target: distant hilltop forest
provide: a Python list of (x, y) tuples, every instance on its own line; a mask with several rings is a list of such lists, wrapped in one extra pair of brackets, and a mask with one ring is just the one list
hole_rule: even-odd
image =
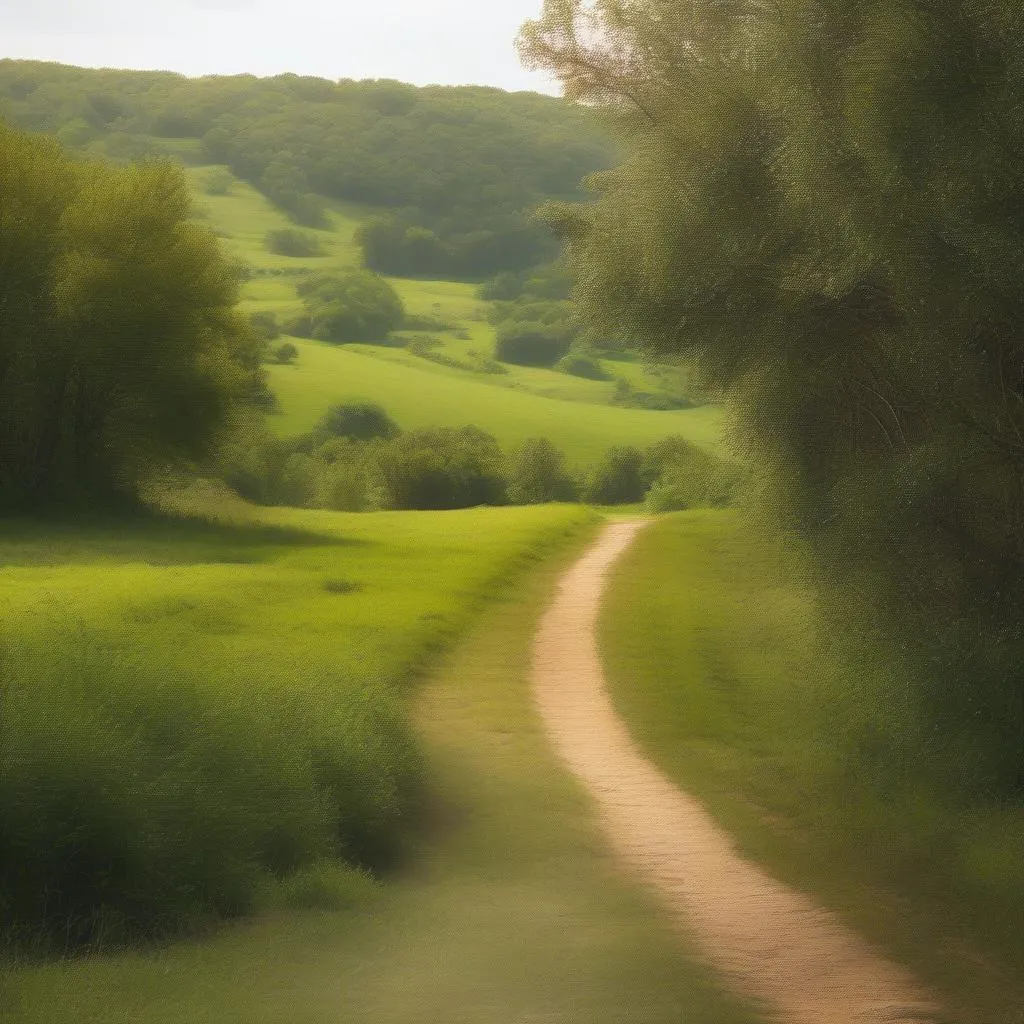
[(337, 81), (287, 74), (265, 79), (246, 75), (191, 79), (175, 73), (84, 69), (51, 63), (0, 59), (0, 117), (23, 129), (54, 134), (73, 149), (120, 162), (170, 154), (188, 163), (222, 164), (258, 189), (298, 224), (314, 228), (328, 223), (330, 201), (351, 202), (374, 208), (359, 237), (368, 266), (385, 274), (477, 280), (547, 262), (559, 249), (548, 228), (531, 220), (531, 211), (543, 201), (579, 199), (582, 178), (616, 163), (615, 148), (590, 110), (536, 93), (509, 93), (489, 87), (416, 87), (391, 80)]

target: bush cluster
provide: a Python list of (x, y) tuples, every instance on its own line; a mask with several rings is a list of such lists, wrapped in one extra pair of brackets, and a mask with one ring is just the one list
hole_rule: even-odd
[(595, 353), (587, 349), (577, 348), (571, 350), (555, 364), (555, 368), (560, 371), (578, 377), (595, 380), (605, 380), (608, 376)]
[(310, 233), (293, 228), (270, 230), (265, 237), (265, 245), (268, 251), (274, 254), (290, 257), (314, 257), (324, 255), (324, 248), (319, 239)]
[(211, 919), (245, 914), (258, 902), (268, 883), (332, 856), (366, 868), (384, 863), (396, 847), (401, 821), (414, 802), (420, 773), (419, 753), (403, 714), (388, 693), (329, 678), (302, 691), (224, 692), (177, 664), (172, 652), (148, 648), (133, 653), (88, 635), (66, 642), (37, 643), (6, 651), (3, 683), (4, 715), (0, 737), (0, 939), (44, 952), (166, 936)]
[(400, 328), (406, 317), (400, 296), (386, 279), (370, 271), (354, 268), (337, 273), (312, 275), (296, 284), (296, 293), (303, 299), (305, 311), (284, 325), (288, 334), (336, 343), (385, 341), (393, 330)]
[(266, 433), (235, 444), (223, 454), (218, 469), (224, 480), (243, 497), (257, 503), (356, 511), (380, 509), (435, 509), (580, 500), (600, 504), (634, 503), (647, 499), (653, 511), (729, 504), (736, 497), (742, 478), (739, 470), (679, 437), (671, 437), (644, 450), (627, 446), (611, 447), (595, 465), (582, 472), (567, 468), (565, 456), (546, 438), (529, 438), (505, 453), (492, 435), (474, 426), (425, 428), (404, 433), (380, 406), (362, 401), (336, 404), (312, 432), (286, 440)]

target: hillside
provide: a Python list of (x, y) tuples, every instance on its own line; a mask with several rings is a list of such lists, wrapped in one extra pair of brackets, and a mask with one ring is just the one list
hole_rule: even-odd
[[(487, 317), (489, 303), (477, 298), (474, 286), (462, 282), (391, 278), (410, 316), (430, 318), (448, 329), (399, 331), (392, 345), (349, 344), (341, 346), (290, 337), (300, 352), (295, 365), (267, 367), (281, 410), (269, 420), (274, 430), (287, 435), (310, 429), (331, 403), (356, 396), (381, 403), (404, 428), (477, 423), (507, 445), (541, 433), (557, 441), (575, 463), (590, 462), (611, 444), (649, 444), (673, 432), (705, 445), (718, 442), (722, 410), (711, 406), (669, 411), (610, 407), (619, 377), (639, 388), (658, 390), (662, 382), (631, 357), (606, 362), (608, 380), (590, 380), (543, 368), (507, 365), (505, 374), (481, 373), (473, 368), (472, 355), (493, 351), (495, 332)], [(307, 271), (339, 269), (357, 262), (359, 254), (352, 238), (371, 209), (354, 204), (333, 204), (331, 228), (308, 230), (325, 252), (320, 256), (293, 258), (270, 253), (263, 242), (267, 232), (288, 226), (285, 216), (248, 184), (233, 178), (225, 194), (206, 195), (204, 184), (216, 167), (192, 167), (188, 172), (196, 192), (197, 212), (231, 254), (255, 272), (243, 287), (243, 308), (248, 312), (271, 312), (283, 321), (302, 309), (294, 285)], [(414, 336), (429, 337), (437, 344), (430, 354), (449, 358), (451, 366), (416, 355), (403, 345)]]
[(391, 81), (331, 81), (293, 75), (189, 78), (171, 73), (83, 69), (42, 62), (4, 60), (0, 62), (0, 115), (18, 127), (57, 134), (65, 143), (90, 153), (117, 160), (169, 153), (190, 163), (222, 162), (306, 226), (327, 226), (333, 202), (370, 203), (388, 216), (378, 226), (389, 239), (382, 269), (473, 279), (538, 263), (554, 252), (552, 238), (526, 214), (545, 199), (578, 197), (581, 178), (614, 162), (611, 146), (591, 112), (548, 96), (473, 87), (414, 87)]

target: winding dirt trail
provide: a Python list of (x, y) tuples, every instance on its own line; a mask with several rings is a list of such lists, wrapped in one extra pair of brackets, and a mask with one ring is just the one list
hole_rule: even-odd
[(938, 1006), (903, 969), (887, 961), (805, 896), (781, 884), (738, 855), (727, 836), (697, 801), (680, 790), (645, 758), (614, 711), (606, 691), (594, 634), (600, 599), (608, 569), (644, 525), (644, 520), (609, 524), (592, 547), (562, 578), (557, 596), (542, 620), (534, 648), (533, 681), (535, 697), (554, 747), (596, 798), (603, 824), (615, 852), (657, 888), (673, 912), (696, 934), (708, 957), (741, 993), (765, 1002), (779, 1020), (799, 1024), (903, 1024), (934, 1020)]

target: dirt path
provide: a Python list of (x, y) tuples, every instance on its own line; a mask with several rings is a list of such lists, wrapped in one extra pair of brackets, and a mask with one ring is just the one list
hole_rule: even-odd
[(590, 550), (564, 575), (556, 598), (542, 620), (535, 644), (533, 678), (535, 696), (553, 745), (597, 800), (604, 827), (616, 852), (656, 886), (669, 905), (703, 943), (708, 956), (740, 991), (773, 1006), (779, 1020), (801, 1024), (891, 1024), (934, 1020), (936, 1006), (905, 971), (881, 957), (806, 897), (778, 882), (737, 854), (728, 838), (697, 801), (681, 791), (644, 758), (613, 709), (606, 692), (595, 639), (595, 627), (603, 583), (609, 567), (628, 546), (644, 521), (610, 523)]

